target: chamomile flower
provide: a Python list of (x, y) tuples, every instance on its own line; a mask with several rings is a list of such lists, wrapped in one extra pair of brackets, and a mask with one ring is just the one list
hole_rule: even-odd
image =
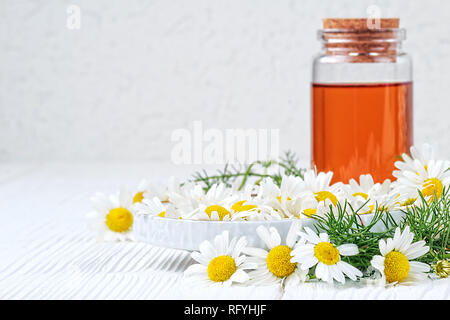
[(139, 184), (136, 192), (133, 196), (133, 203), (140, 203), (145, 198), (149, 198), (158, 197), (160, 200), (165, 202), (169, 200), (167, 188), (164, 185), (160, 184), (152, 184), (148, 181), (144, 179)]
[(279, 220), (283, 219), (283, 215), (278, 211), (274, 209), (270, 206), (264, 205), (255, 205), (255, 207), (247, 210), (243, 210), (237, 211), (233, 214), (231, 220), (233, 221), (237, 220), (254, 221), (275, 220)]
[(261, 240), (265, 243), (267, 249), (248, 247), (243, 252), (249, 255), (249, 261), (256, 264), (256, 270), (251, 272), (250, 275), (252, 284), (270, 285), (279, 283), (289, 285), (296, 284), (300, 282), (304, 282), (307, 278), (307, 272), (298, 268), (297, 264), (290, 261), (292, 257), (291, 252), (297, 240), (297, 233), (299, 226), (298, 221), (294, 221), (291, 226), (286, 238), (285, 244), (282, 244), (282, 239), (277, 229), (273, 227), (268, 229), (263, 226), (259, 226), (256, 231)]
[(189, 182), (182, 184), (179, 181), (172, 177), (169, 181), (168, 190), (168, 197), (170, 203), (180, 216), (184, 218), (185, 216), (199, 207), (199, 201), (198, 197), (194, 194), (193, 190), (196, 188), (200, 188), (202, 187), (193, 183)]
[(137, 214), (145, 214), (154, 216), (158, 216), (164, 218), (170, 218), (175, 219), (180, 218), (175, 209), (169, 204), (164, 204), (160, 201), (158, 197), (154, 197), (153, 199), (143, 199), (142, 202), (135, 204), (135, 209)]
[(329, 207), (326, 207), (324, 203), (317, 201), (316, 197), (311, 193), (306, 193), (298, 199), (300, 199), (296, 204), (296, 209), (298, 213), (297, 218), (301, 219), (304, 218), (310, 218), (314, 216), (320, 216), (324, 217), (329, 211)]
[(272, 179), (265, 179), (262, 181), (260, 191), (257, 197), (264, 204), (270, 206), (279, 212), (287, 218), (297, 217), (299, 214), (299, 206), (300, 196), (303, 190), (304, 190), (303, 181), (300, 177), (288, 176), (283, 176), (280, 187), (277, 186)]
[(233, 194), (233, 190), (222, 183), (212, 185), (210, 189), (205, 193), (203, 189), (199, 184), (195, 186), (192, 191), (192, 197), (197, 199), (199, 203), (207, 205), (219, 205), (223, 203), (228, 201)]
[(362, 277), (362, 272), (348, 263), (341, 260), (341, 256), (352, 256), (358, 254), (358, 247), (354, 244), (345, 244), (337, 246), (330, 242), (329, 236), (325, 233), (320, 233), (318, 236), (314, 231), (309, 228), (304, 228), (305, 232), (300, 232), (300, 237), (304, 242), (298, 244), (292, 252), (293, 257), (290, 262), (299, 263), (301, 269), (306, 271), (315, 266), (315, 274), (317, 278), (327, 282), (332, 283), (334, 278), (337, 282), (345, 283), (345, 276), (349, 277), (351, 280), (356, 281), (358, 277)]
[(318, 174), (313, 170), (307, 170), (304, 175), (305, 190), (312, 192), (318, 201), (323, 201), (327, 200), (335, 206), (339, 200), (339, 196), (342, 195), (341, 187), (342, 183), (337, 183), (333, 185), (330, 185), (333, 174), (333, 172), (319, 172)]
[(231, 207), (234, 211), (235, 212), (243, 212), (251, 210), (257, 208), (258, 206), (254, 201), (250, 200), (251, 201), (245, 200), (238, 200), (240, 201), (236, 201)]
[(94, 211), (89, 212), (87, 216), (90, 229), (96, 232), (98, 241), (117, 241), (134, 240), (132, 233), (134, 218), (131, 195), (122, 189), (119, 193), (109, 196), (99, 193), (97, 194), (91, 199), (94, 207)]
[(230, 221), (232, 214), (234, 211), (226, 205), (211, 205), (207, 206), (202, 204), (199, 208), (189, 215), (189, 217), (193, 217), (195, 220), (218, 221)]
[(207, 240), (202, 242), (199, 248), (199, 252), (192, 252), (191, 257), (199, 263), (190, 266), (185, 270), (184, 275), (192, 281), (205, 285), (221, 284), (229, 287), (233, 282), (244, 283), (249, 280), (249, 276), (245, 270), (252, 269), (256, 266), (247, 261), (247, 257), (241, 253), (247, 245), (247, 241), (245, 236), (238, 239), (233, 237), (230, 242), (228, 231), (224, 231), (220, 235), (216, 236), (213, 243)]
[(405, 153), (401, 156), (403, 161), (399, 161), (395, 162), (395, 166), (400, 170), (398, 171), (394, 171), (394, 176), (402, 175), (402, 172), (409, 171), (417, 172), (417, 169), (420, 168), (427, 170), (427, 165), (429, 161), (436, 159), (434, 151), (431, 145), (427, 144), (423, 144), (420, 149), (415, 146), (411, 146), (410, 150), (411, 156)]
[(446, 260), (440, 260), (436, 262), (437, 263), (433, 265), (433, 269), (435, 274), (442, 278), (448, 278), (450, 274), (450, 260), (448, 259)]
[(417, 160), (414, 160), (416, 171), (405, 170), (400, 172), (394, 172), (394, 174), (398, 179), (395, 184), (396, 193), (409, 195), (410, 197), (417, 198), (419, 197), (418, 191), (420, 190), (422, 194), (428, 201), (435, 197), (440, 198), (445, 187), (450, 185), (450, 161), (435, 160), (431, 160), (426, 164), (426, 168), (421, 166)]
[(423, 255), (429, 251), (429, 248), (423, 240), (413, 243), (414, 235), (407, 226), (402, 233), (399, 227), (395, 231), (394, 238), (382, 239), (378, 242), (381, 255), (374, 256), (371, 261), (371, 265), (380, 272), (384, 283), (393, 284), (401, 283), (406, 284), (410, 284), (416, 281), (425, 279), (427, 277), (425, 273), (430, 270), (430, 266), (424, 263), (416, 261), (411, 261)]
[(343, 185), (343, 188), (346, 193), (346, 197), (348, 201), (352, 206), (354, 210), (359, 209), (358, 214), (363, 214), (372, 213), (377, 206), (387, 209), (391, 209), (391, 183), (389, 179), (386, 179), (382, 184), (378, 183), (374, 183), (372, 176), (369, 174), (361, 175), (358, 182), (351, 178), (348, 185)]
[(314, 210), (323, 214), (329, 211), (329, 207), (332, 206), (333, 212), (337, 212), (336, 206), (338, 202), (343, 202), (344, 198), (344, 193), (342, 189), (342, 183), (338, 183), (330, 185), (333, 174), (332, 172), (326, 172), (328, 173), (321, 172), (317, 174), (315, 170), (307, 170), (304, 175), (304, 187), (305, 189), (301, 196), (303, 197), (308, 194), (313, 196), (317, 200), (317, 204), (315, 208), (310, 208), (312, 213)]
[(233, 192), (233, 190), (222, 183), (214, 184), (206, 193), (199, 184), (193, 186), (190, 198), (197, 202), (194, 206), (193, 210), (183, 215), (183, 218), (199, 220), (224, 221), (230, 221), (232, 212), (231, 205), (236, 200), (236, 196)]

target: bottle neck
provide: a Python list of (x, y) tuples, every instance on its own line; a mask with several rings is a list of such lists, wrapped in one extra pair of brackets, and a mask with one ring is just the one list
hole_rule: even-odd
[(405, 29), (396, 29), (357, 30), (351, 29), (329, 29), (319, 30), (318, 35), (319, 39), (322, 43), (322, 48), (326, 56), (332, 57), (338, 62), (348, 62), (353, 63), (364, 62), (368, 63), (375, 62), (396, 62), (397, 56), (401, 53), (402, 41), (406, 38), (406, 33)]

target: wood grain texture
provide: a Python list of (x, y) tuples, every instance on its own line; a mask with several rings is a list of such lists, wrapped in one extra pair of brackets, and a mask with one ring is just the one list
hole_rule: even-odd
[[(406, 287), (399, 287), (387, 289), (363, 286), (357, 283), (348, 283), (344, 286), (332, 286), (322, 283), (307, 283), (295, 288), (268, 287), (192, 288), (183, 279), (182, 272), (193, 262), (186, 251), (161, 248), (142, 243), (96, 243), (92, 234), (86, 230), (84, 215), (89, 208), (89, 197), (96, 191), (109, 191), (115, 185), (137, 183), (137, 177), (153, 165), (71, 165), (56, 164), (32, 167), (24, 165), (0, 165), (0, 218), (3, 223), (0, 239), (0, 299), (416, 299), (450, 299), (450, 279), (425, 282), (411, 289)], [(160, 176), (154, 176), (155, 180), (161, 178), (168, 167), (160, 166)]]

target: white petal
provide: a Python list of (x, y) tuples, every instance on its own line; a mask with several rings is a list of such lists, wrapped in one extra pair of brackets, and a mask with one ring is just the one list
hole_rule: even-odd
[(190, 266), (184, 271), (184, 275), (187, 276), (194, 275), (192, 274), (206, 273), (207, 269), (207, 267), (201, 264), (194, 264)]
[(236, 258), (233, 257), (233, 258), (235, 261), (236, 266), (240, 266), (245, 261), (247, 257), (244, 255), (240, 255), (242, 256), (239, 256)]
[(295, 262), (304, 263), (311, 258), (315, 258), (313, 250), (310, 252), (303, 252), (292, 254), (291, 252), (292, 259), (291, 257), (291, 262)]
[(379, 242), (379, 248), (380, 252), (384, 257), (388, 252), (386, 250), (386, 241), (384, 239), (380, 239)]
[(232, 256), (235, 260), (239, 256), (242, 251), (246, 246), (248, 242), (246, 236), (241, 236), (243, 237), (240, 237), (233, 249)]
[(343, 284), (345, 283), (345, 278), (343, 272), (339, 269), (337, 265), (336, 264), (334, 265), (329, 266), (329, 268), (331, 276), (339, 282)]
[(249, 270), (256, 269), (258, 268), (258, 264), (256, 263), (246, 261), (242, 263), (239, 267), (240, 269), (245, 270)]
[(281, 245), (281, 237), (279, 233), (276, 228), (272, 227), (269, 229), (271, 236), (272, 248), (277, 246)]
[(410, 266), (410, 272), (419, 273), (424, 272), (428, 272), (430, 271), (430, 267), (428, 264), (416, 261), (411, 261), (409, 262)]
[(261, 225), (256, 230), (257, 233), (260, 238), (265, 244), (268, 249), (271, 249), (277, 245), (273, 245), (271, 235), (268, 229), (265, 227)]
[(267, 258), (268, 253), (269, 252), (263, 249), (252, 247), (247, 247), (242, 250), (242, 253), (252, 256), (259, 257), (265, 259)]
[(397, 227), (395, 230), (395, 231), (394, 235), (393, 240), (396, 245), (399, 241), (401, 236), (401, 232), (400, 227)]
[(323, 263), (319, 262), (317, 265), (315, 270), (315, 274), (318, 279), (323, 279), (321, 280), (327, 281), (328, 279), (328, 271)]
[(196, 261), (202, 264), (203, 265), (207, 266), (209, 264), (210, 260), (209, 260), (200, 253), (198, 252), (192, 252), (191, 255), (192, 258)]
[(218, 255), (225, 255), (227, 254), (227, 250), (229, 235), (228, 231), (223, 231), (223, 232), (215, 237), (214, 242), (216, 253)]
[(354, 281), (356, 281), (356, 277), (362, 277), (363, 275), (361, 271), (353, 266), (343, 261), (339, 261), (337, 264), (344, 274)]
[(409, 272), (408, 276), (401, 282), (403, 286), (404, 285), (413, 285), (419, 282), (421, 282), (427, 279), (427, 275), (423, 273), (419, 273)]
[(297, 254), (301, 255), (306, 254), (313, 255), (314, 253), (314, 249), (315, 245), (313, 244), (302, 244), (304, 245), (299, 245), (294, 248), (291, 253), (291, 255), (297, 255)]
[(200, 244), (199, 249), (201, 253), (206, 259), (210, 260), (217, 256), (219, 256), (218, 255), (213, 245), (207, 239)]
[(394, 249), (394, 240), (392, 238), (388, 238), (387, 240), (386, 238), (386, 246), (385, 248), (386, 254), (390, 252)]
[(296, 268), (295, 272), (297, 276), (301, 282), (305, 282), (308, 278), (308, 271), (310, 270), (303, 270), (299, 268)]
[[(301, 261), (299, 261), (300, 267), (303, 270), (307, 270), (318, 263), (319, 262), (317, 258), (313, 256), (305, 259)], [(292, 260), (291, 258), (291, 262), (293, 262)]]
[(328, 234), (324, 233), (320, 233), (319, 236), (321, 242), (329, 242), (329, 238)]
[(355, 255), (359, 253), (358, 247), (354, 244), (343, 244), (336, 248), (339, 250), (340, 255), (345, 256), (351, 256)]
[(234, 282), (243, 283), (249, 280), (250, 279), (248, 274), (244, 271), (239, 269), (230, 277), (230, 280)]
[(426, 242), (422, 240), (412, 244), (412, 245), (403, 252), (409, 261), (417, 258), (423, 255), (429, 251), (429, 247), (425, 246)]
[(286, 245), (291, 248), (294, 246), (297, 240), (299, 227), (300, 227), (300, 221), (298, 220), (294, 220), (294, 222), (292, 223), (287, 236), (286, 241)]
[(382, 273), (384, 274), (384, 264), (385, 258), (386, 257), (377, 255), (373, 257), (371, 261), (371, 265)]
[(407, 227), (403, 232), (401, 237), (399, 243), (397, 244), (395, 249), (400, 252), (402, 252), (407, 248), (409, 247), (413, 240), (414, 236), (414, 234), (410, 232), (409, 231), (409, 227)]
[(312, 243), (315, 244), (319, 243), (321, 241), (317, 234), (311, 229), (307, 227), (306, 227), (303, 229), (307, 232), (306, 233), (302, 232), (299, 232), (300, 237), (301, 237), (307, 241)]

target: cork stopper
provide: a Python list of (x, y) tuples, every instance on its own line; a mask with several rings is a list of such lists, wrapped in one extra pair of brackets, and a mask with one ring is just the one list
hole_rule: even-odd
[[(375, 25), (373, 19), (361, 18), (327, 18), (323, 20), (323, 29), (336, 29), (359, 30), (367, 30), (371, 29), (371, 27)], [(379, 28), (384, 29), (399, 29), (399, 18), (382, 18), (378, 21), (380, 22)]]
[(385, 18), (377, 20), (364, 18), (327, 18), (323, 20), (323, 30), (321, 34), (325, 44), (326, 54), (330, 55), (346, 57), (346, 62), (395, 62), (397, 53), (397, 41), (399, 26), (399, 18)]

